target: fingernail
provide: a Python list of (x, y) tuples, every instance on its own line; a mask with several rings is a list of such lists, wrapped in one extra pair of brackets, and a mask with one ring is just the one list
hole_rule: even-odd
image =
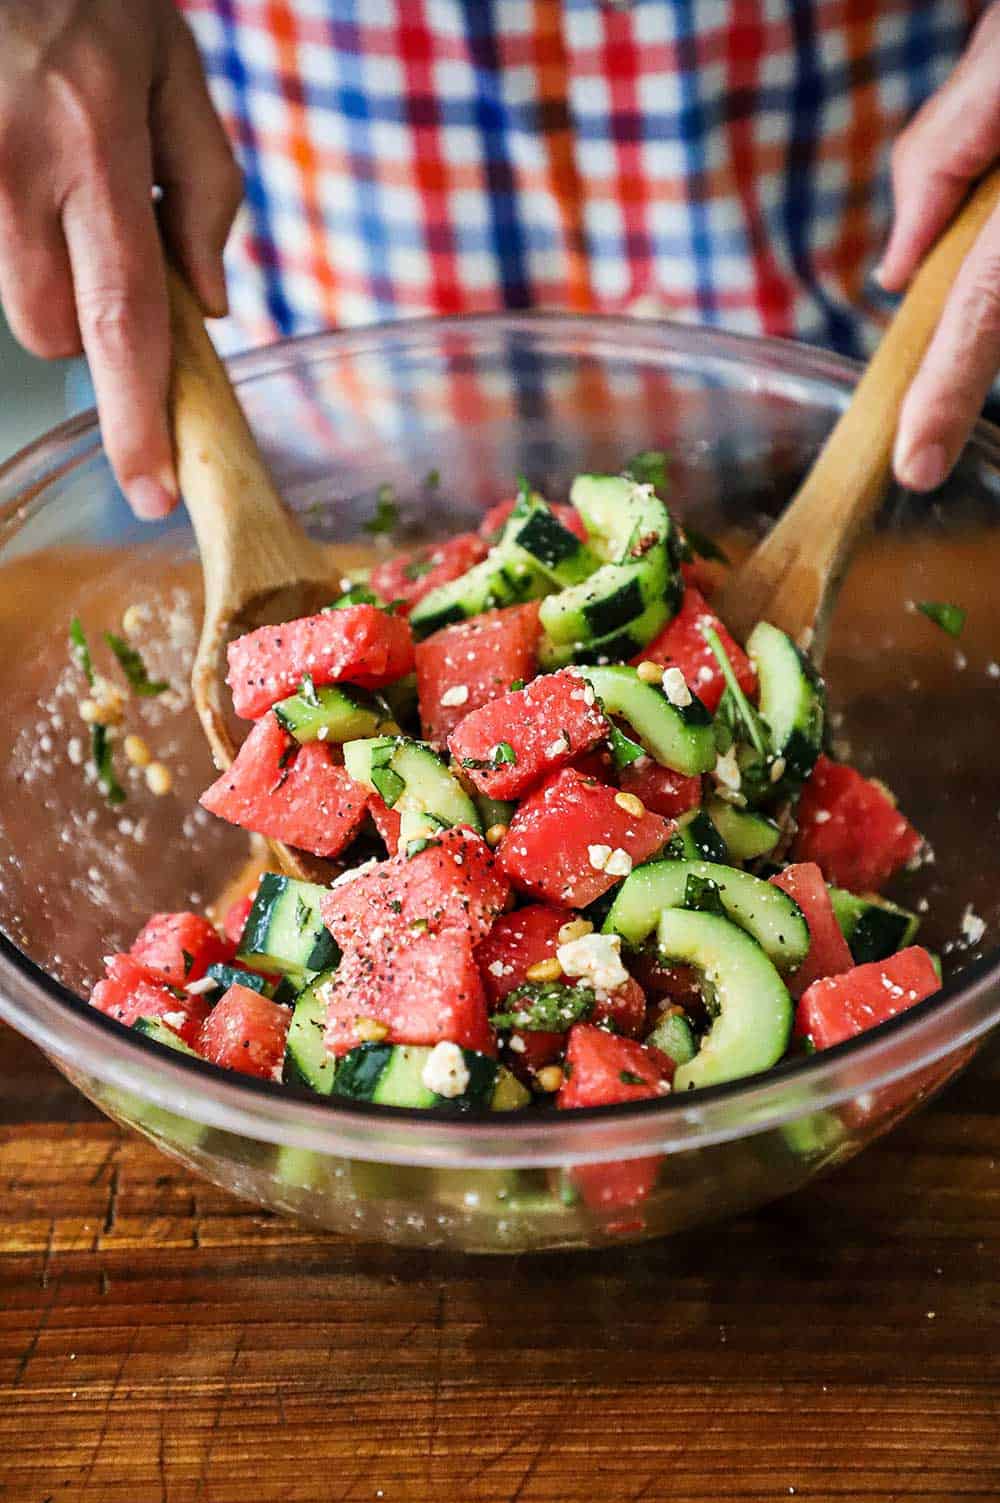
[(142, 477), (128, 484), (126, 493), (129, 504), (137, 517), (143, 520), (158, 520), (165, 517), (173, 510), (177, 498), (175, 494), (157, 479), (150, 477)]
[(946, 478), (948, 467), (946, 450), (941, 444), (931, 444), (903, 456), (896, 464), (897, 475), (902, 484), (913, 491), (924, 492), (933, 490), (940, 486)]

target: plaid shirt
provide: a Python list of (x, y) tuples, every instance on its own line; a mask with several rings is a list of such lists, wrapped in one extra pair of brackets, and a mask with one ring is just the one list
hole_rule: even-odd
[(228, 253), (233, 320), (241, 344), (324, 327), (417, 315), (538, 306), (665, 316), (756, 333), (801, 337), (858, 356), (870, 345), (877, 311), (865, 302), (865, 281), (885, 242), (889, 222), (888, 149), (901, 124), (953, 68), (979, 7), (970, 0), (700, 0), (633, 0), (632, 5), (581, 0), (180, 0), (201, 46), (215, 98), (246, 171), (247, 206)]

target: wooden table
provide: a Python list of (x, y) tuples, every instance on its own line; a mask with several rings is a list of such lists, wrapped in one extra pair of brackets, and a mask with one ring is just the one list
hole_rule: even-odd
[(312, 1233), (249, 1208), (179, 1171), (150, 1146), (101, 1119), (25, 1044), (3, 1031), (0, 1049), (0, 1491), (4, 1503), (372, 1503), (624, 1503), (742, 1499), (948, 1503), (1000, 1499), (1000, 1067), (982, 1061), (937, 1104), (829, 1180), (755, 1215), (670, 1242), (589, 1255), (490, 1260), (398, 1253)]

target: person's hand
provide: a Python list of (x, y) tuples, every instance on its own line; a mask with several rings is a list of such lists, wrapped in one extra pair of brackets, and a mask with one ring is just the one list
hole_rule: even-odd
[(170, 349), (163, 260), (152, 199), (154, 182), (164, 189), (159, 218), (169, 245), (208, 313), (221, 316), (227, 308), (221, 254), (241, 196), (241, 177), (208, 93), (193, 38), (170, 0), (0, 0), (0, 298), (15, 336), (34, 354), (51, 359), (86, 352), (93, 377), (105, 444), (113, 469), (135, 512), (146, 519), (165, 515), (176, 502), (177, 489), (165, 411)]
[[(994, 2), (981, 19), (965, 53), (949, 80), (923, 107), (897, 140), (892, 158), (895, 217), (890, 241), (875, 277), (887, 291), (902, 290), (967, 193), (971, 184), (1000, 158), (1000, 3)], [(932, 490), (944, 480), (955, 463), (1000, 367), (1000, 208), (987, 223), (962, 268), (937, 329), (903, 406), (894, 452), (894, 470), (900, 483), (916, 491)]]

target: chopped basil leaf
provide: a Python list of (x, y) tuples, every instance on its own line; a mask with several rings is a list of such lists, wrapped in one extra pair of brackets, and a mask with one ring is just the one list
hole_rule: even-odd
[(611, 721), (608, 739), (614, 763), (617, 768), (624, 768), (636, 761), (645, 754), (644, 747), (624, 735), (615, 724)]
[(412, 559), (404, 568), (405, 577), (412, 581), (419, 580), (429, 573), (434, 567), (429, 555)]
[(298, 696), (305, 704), (318, 709), (321, 703), (311, 674), (304, 674), (298, 689)]
[(181, 951), (184, 966), (185, 976), (191, 971), (194, 963), (194, 957), (188, 952), (183, 947)]
[(702, 634), (718, 662), (727, 686), (723, 716), (729, 718), (730, 729), (735, 732), (741, 723), (750, 742), (761, 758), (766, 758), (768, 751), (768, 740), (760, 716), (750, 704), (737, 679), (728, 655), (716, 631), (712, 626), (703, 625)]
[(366, 604), (378, 607), (382, 605), (378, 596), (365, 585), (357, 584), (341, 595), (329, 605), (323, 608), (323, 614), (357, 605)]
[(96, 770), (98, 787), (110, 805), (119, 805), (125, 801), (126, 795), (116, 777), (113, 765), (113, 749), (105, 726), (94, 723), (91, 727), (91, 744), (92, 760)]
[(692, 554), (710, 561), (718, 561), (729, 566), (730, 560), (727, 554), (711, 537), (687, 523), (683, 524), (684, 537)]
[(516, 1028), (537, 1031), (564, 1032), (592, 1012), (595, 1002), (595, 993), (590, 988), (569, 985), (560, 982), (534, 983), (528, 982), (512, 990), (505, 999), (505, 1010), (490, 1016), (491, 1026), (502, 1029)]
[(461, 765), (468, 769), (486, 771), (495, 771), (501, 766), (507, 764), (516, 764), (516, 754), (512, 746), (507, 742), (500, 742), (493, 750), (492, 756), (486, 759), (465, 757), (461, 759)]
[(494, 750), (493, 763), (497, 766), (505, 764), (516, 764), (517, 759), (516, 754), (512, 746), (507, 741), (501, 741)]
[(430, 490), (435, 490), (439, 488), (441, 483), (440, 471), (436, 468), (432, 468), (425, 476), (423, 482), (423, 488)]
[(525, 687), (526, 681), (522, 678), (517, 678), (510, 682), (509, 692), (517, 692), (523, 690)]
[(74, 617), (71, 621), (69, 629), (69, 635), (73, 659), (84, 674), (90, 687), (94, 687), (95, 677), (88, 642), (80, 621), (78, 617)]
[(633, 1072), (624, 1069), (619, 1072), (619, 1078), (622, 1084), (633, 1086), (641, 1086), (647, 1083), (643, 1077)]
[(388, 906), (393, 913), (397, 915), (402, 912), (402, 900), (394, 898), (389, 900)]
[(384, 801), (388, 808), (392, 808), (405, 790), (405, 781), (391, 766), (373, 766), (371, 775), (373, 785)]
[(710, 878), (705, 878), (689, 872), (685, 885), (684, 908), (699, 911), (726, 918), (726, 911), (722, 902), (718, 884)]
[(363, 524), (366, 531), (373, 535), (389, 533), (395, 529), (399, 521), (399, 510), (393, 487), (386, 483), (379, 487), (376, 499), (376, 508), (373, 517)]
[(103, 637), (114, 654), (133, 690), (142, 697), (154, 697), (166, 691), (170, 687), (166, 681), (155, 681), (150, 679), (140, 653), (121, 638), (107, 630)]
[(651, 484), (658, 493), (665, 492), (669, 487), (669, 457), (664, 450), (646, 450), (634, 455), (629, 461), (626, 467), (626, 472), (637, 484)]
[(296, 895), (295, 921), (298, 932), (303, 933), (310, 920), (311, 914), (311, 910), (309, 906), (300, 895)]
[(953, 603), (945, 602), (923, 601), (917, 603), (916, 607), (923, 615), (953, 638), (957, 638), (961, 635), (966, 619), (965, 609)]

